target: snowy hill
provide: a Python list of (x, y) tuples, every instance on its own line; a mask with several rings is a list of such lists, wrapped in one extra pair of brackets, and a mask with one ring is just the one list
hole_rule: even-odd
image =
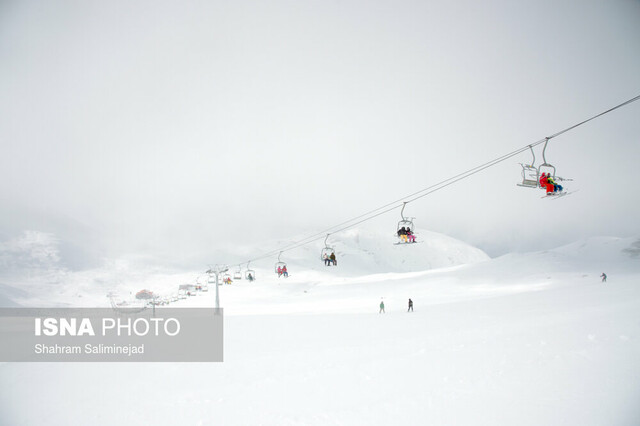
[(324, 246), (321, 242), (311, 247), (304, 247), (299, 252), (292, 255), (292, 263), (306, 269), (321, 270), (341, 275), (357, 275), (388, 272), (413, 272), (474, 263), (490, 259), (484, 252), (463, 242), (442, 234), (420, 229), (416, 229), (417, 243), (403, 244), (396, 244), (398, 239), (395, 235), (383, 233), (365, 228), (359, 228), (342, 233), (332, 246), (336, 250), (336, 254), (339, 261), (339, 269), (325, 268), (320, 259), (320, 251)]
[[(156, 265), (139, 257), (132, 257), (106, 261), (101, 267), (82, 271), (71, 271), (63, 267), (59, 249), (53, 236), (29, 232), (21, 239), (5, 244), (0, 257), (6, 266), (3, 278), (7, 287), (0, 287), (0, 301), (5, 301), (4, 306), (14, 303), (23, 304), (34, 303), (39, 306), (59, 305), (104, 306), (107, 302), (105, 295), (110, 292), (126, 295), (134, 294), (141, 289), (149, 289), (160, 295), (168, 295), (176, 292), (179, 284), (192, 283), (200, 276), (201, 283), (207, 280), (200, 271), (181, 271)], [(440, 234), (424, 230), (417, 230), (419, 244), (393, 245), (398, 241), (395, 236), (364, 228), (348, 231), (330, 241), (335, 249), (339, 263), (337, 267), (325, 267), (319, 255), (324, 244), (320, 241), (283, 254), (282, 260), (286, 260), (291, 277), (290, 282), (328, 282), (340, 277), (355, 277), (377, 273), (417, 272), (485, 261), (490, 259), (484, 252), (456, 239)], [(222, 262), (227, 259), (242, 261), (260, 254), (264, 247), (287, 245), (286, 241), (276, 241), (269, 244), (234, 248), (234, 253), (218, 254), (220, 259), (214, 261)], [(277, 282), (277, 278), (273, 272), (276, 257), (251, 264), (256, 271), (260, 283)], [(231, 266), (231, 274), (237, 267)]]

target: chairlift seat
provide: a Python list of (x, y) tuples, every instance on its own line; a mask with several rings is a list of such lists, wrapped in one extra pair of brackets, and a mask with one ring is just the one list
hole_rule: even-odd
[(543, 172), (544, 173), (550, 174), (553, 179), (557, 178), (556, 177), (556, 167), (550, 164), (546, 163), (544, 163), (539, 166), (537, 170), (538, 172), (538, 176), (541, 176)]
[(413, 233), (414, 227), (413, 221), (409, 220), (403, 220), (399, 222), (397, 227), (397, 231), (399, 231), (403, 228), (408, 229)]
[(326, 247), (322, 249), (321, 254), (321, 260), (325, 260), (325, 256), (327, 258), (330, 258), (332, 254), (335, 255), (335, 251), (333, 248), (329, 247)]
[(539, 176), (538, 169), (530, 165), (521, 164), (522, 168), (522, 176), (523, 178), (522, 183), (518, 183), (517, 185), (523, 187), (533, 188), (537, 188), (539, 184)]

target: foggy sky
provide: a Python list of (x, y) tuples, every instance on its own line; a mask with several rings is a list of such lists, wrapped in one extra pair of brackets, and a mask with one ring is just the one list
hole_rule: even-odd
[[(72, 256), (142, 253), (180, 260), (207, 259), (214, 250), (312, 234), (440, 181), (584, 120), (640, 93), (640, 1), (521, 1), (498, 0), (485, 2), (357, 1), (189, 1), (185, 2), (7, 1), (0, 3), (0, 195), (0, 236), (6, 240), (25, 230), (52, 232), (75, 247)], [(552, 140), (546, 155), (576, 193), (562, 200), (542, 200), (543, 191), (516, 187), (526, 154), (407, 206), (406, 215), (416, 216), (416, 226), (458, 237), (493, 254), (549, 248), (594, 235), (626, 236), (639, 234), (640, 193), (636, 188), (640, 147), (640, 101)], [(400, 211), (377, 218), (373, 226), (388, 227), (393, 234)]]

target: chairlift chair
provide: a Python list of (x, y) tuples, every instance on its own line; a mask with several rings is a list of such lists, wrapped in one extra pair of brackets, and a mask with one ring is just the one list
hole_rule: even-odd
[(539, 185), (539, 170), (535, 166), (535, 154), (531, 145), (529, 145), (532, 155), (533, 159), (531, 164), (529, 165), (521, 163), (520, 164), (522, 167), (522, 183), (516, 184), (519, 186), (531, 188), (537, 188)]
[(397, 232), (404, 228), (410, 230), (413, 234), (414, 228), (414, 224), (412, 220), (412, 218), (404, 217), (403, 213), (406, 206), (407, 202), (404, 202), (401, 212), (401, 214), (402, 220), (398, 222), (397, 228)]
[(544, 146), (542, 156), (543, 154), (543, 162), (537, 169), (537, 175), (541, 177), (542, 173), (546, 173), (550, 175), (555, 181), (556, 177), (556, 167), (551, 164), (547, 163), (545, 155), (545, 153), (549, 139), (550, 138), (545, 138), (545, 144)]
[(282, 252), (280, 252), (278, 256), (278, 260), (275, 264), (274, 268), (274, 272), (278, 273), (278, 268), (282, 269), (283, 268), (287, 266), (286, 262), (281, 261), (280, 257), (281, 257)]
[(323, 262), (326, 258), (330, 258), (332, 254), (335, 255), (335, 250), (327, 244), (327, 240), (330, 234), (327, 234), (326, 238), (325, 239), (325, 246), (321, 251), (321, 255), (320, 257)]
[(238, 265), (238, 270), (234, 272), (234, 277), (233, 275), (234, 280), (241, 280), (243, 276), (241, 269), (241, 265)]
[[(255, 271), (249, 268), (250, 261), (247, 265), (247, 269), (245, 272), (245, 279), (250, 280), (250, 276), (252, 277), (251, 280), (255, 280), (256, 278)], [(276, 269), (277, 271), (277, 266)]]

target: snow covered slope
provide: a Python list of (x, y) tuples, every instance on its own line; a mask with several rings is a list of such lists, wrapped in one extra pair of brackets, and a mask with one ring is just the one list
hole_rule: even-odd
[[(385, 234), (366, 228), (360, 228), (347, 231), (340, 234), (339, 238), (333, 238), (334, 243), (329, 239), (328, 244), (335, 248), (340, 267), (335, 273), (341, 275), (357, 275), (387, 272), (413, 272), (474, 263), (490, 259), (484, 252), (461, 241), (445, 235), (421, 229), (416, 230), (417, 242), (408, 244), (397, 244), (398, 238), (392, 234)], [(302, 268), (328, 271), (320, 260), (320, 252), (324, 244), (320, 242), (310, 247), (302, 247), (298, 253), (292, 253), (292, 262)]]
[[(175, 293), (180, 284), (193, 283), (202, 271), (183, 271), (155, 265), (138, 257), (106, 261), (100, 268), (74, 272), (61, 266), (59, 251), (54, 237), (31, 232), (22, 239), (8, 244), (4, 250), (0, 247), (0, 260), (10, 267), (5, 268), (2, 277), (7, 285), (6, 289), (0, 288), (0, 302), (24, 304), (33, 303), (39, 306), (106, 306), (105, 294), (112, 292), (123, 295), (133, 294), (142, 289), (149, 289), (160, 295)], [(327, 268), (319, 257), (324, 244), (320, 241), (283, 254), (282, 259), (287, 262), (292, 281), (303, 282), (316, 282), (381, 273), (415, 272), (485, 261), (490, 259), (484, 252), (463, 242), (441, 234), (424, 230), (417, 230), (418, 244), (393, 245), (398, 239), (392, 234), (384, 234), (364, 228), (346, 232), (328, 242), (335, 248), (339, 266)], [(276, 241), (269, 244), (235, 248), (235, 253), (229, 253), (211, 261), (218, 264), (233, 258), (238, 262), (260, 255), (266, 247), (287, 245), (291, 242)], [(251, 264), (257, 272), (259, 282), (270, 282), (276, 278), (272, 267), (278, 258), (274, 257)], [(232, 265), (231, 274), (237, 268)], [(28, 237), (29, 244), (23, 242)]]
[[(640, 284), (639, 238), (594, 238), (545, 252), (509, 255), (475, 263), (414, 272), (381, 272), (340, 276), (341, 267), (312, 269), (302, 270), (293, 258), (291, 279), (277, 278), (270, 269), (261, 268), (256, 283), (242, 281), (219, 288), (225, 312), (225, 363), (88, 364), (0, 363), (0, 419), (2, 424), (187, 425), (388, 425), (392, 424), (485, 426), (538, 425), (624, 426), (640, 424)], [(213, 291), (178, 302), (183, 306), (213, 306)], [(415, 313), (406, 313), (408, 296), (415, 301)], [(345, 263), (351, 249), (337, 246)], [(381, 297), (386, 302), (386, 314), (377, 313)], [(610, 275), (607, 283), (600, 282), (601, 271)]]
[[(550, 289), (570, 283), (574, 284), (599, 282), (602, 271), (612, 276), (634, 276), (640, 272), (640, 261), (629, 252), (637, 244), (638, 238), (601, 238), (590, 239), (557, 249), (533, 253), (511, 254), (488, 260), (482, 252), (476, 253), (474, 248), (462, 246), (461, 252), (466, 251), (464, 259), (477, 262), (411, 272), (387, 272), (355, 274), (360, 265), (346, 265), (350, 258), (348, 249), (344, 250), (338, 267), (325, 267), (318, 257), (310, 263), (311, 257), (291, 260), (289, 269), (292, 275), (288, 278), (278, 278), (272, 269), (257, 269), (257, 282), (236, 281), (233, 285), (221, 287), (222, 303), (228, 315), (248, 314), (335, 313), (370, 312), (382, 297), (388, 305), (404, 306), (408, 298), (419, 300), (421, 304), (436, 304)], [(419, 245), (405, 247), (389, 245), (378, 247), (378, 252), (402, 265), (397, 249), (404, 249), (402, 253), (415, 255), (411, 261), (420, 262), (423, 256), (430, 256), (428, 245), (422, 252), (408, 250), (418, 249)], [(205, 299), (196, 298), (187, 302), (204, 306), (211, 302)], [(447, 248), (453, 245), (441, 244)]]

